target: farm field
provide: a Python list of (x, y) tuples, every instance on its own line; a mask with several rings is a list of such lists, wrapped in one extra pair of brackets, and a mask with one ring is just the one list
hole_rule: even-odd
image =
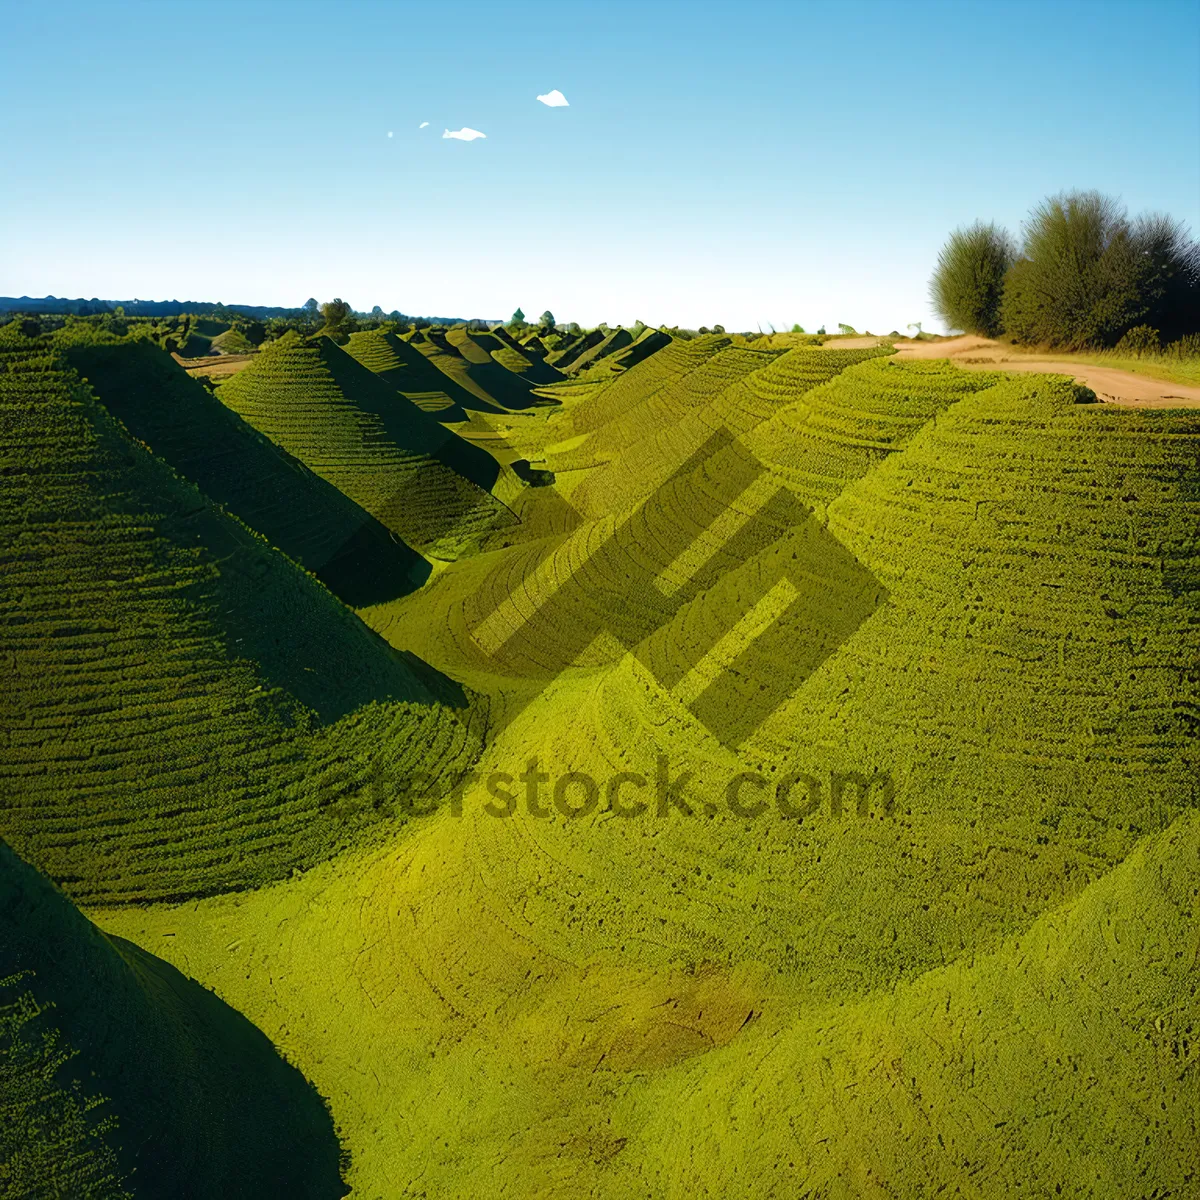
[[(1066, 373), (1013, 369), (977, 343), (612, 329), (581, 335), (387, 327), (335, 339), (287, 333), (210, 387), (145, 338), (25, 330), (0, 327), (4, 644), (14, 682), (3, 703), (0, 942), (0, 1148), (34, 1185), (80, 1195), (535, 1196), (1187, 1196), (1198, 1175), (1200, 1072), (1196, 1038), (1200, 616), (1200, 412), (1185, 403), (1106, 403)], [(135, 1028), (162, 1048), (133, 1054)]]

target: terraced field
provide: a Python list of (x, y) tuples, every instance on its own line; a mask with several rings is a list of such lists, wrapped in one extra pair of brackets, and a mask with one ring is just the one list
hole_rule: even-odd
[(484, 452), (462, 440), (325, 337), (307, 341), (290, 334), (262, 353), (252, 364), (219, 388), (220, 399), (241, 417), (351, 499), (416, 550), (435, 558), (450, 559), (468, 551), (493, 530), (515, 521), (507, 507), (490, 493), (499, 473), (497, 462)]
[[(449, 433), (414, 403), (421, 364), (493, 411), (452, 402), (439, 412), (482, 455), (521, 525), (487, 525), (417, 588), (349, 611), (212, 500), (266, 523), (197, 436), (252, 460), (245, 433), (173, 383), (181, 429), (133, 392), (124, 346), (69, 351), (104, 403), (42, 345), (11, 346), (1, 378), (12, 528), (6, 634), (22, 692), (4, 723), (30, 805), (6, 809), (0, 834), (77, 898), (100, 928), (185, 971), (264, 1032), (329, 1103), (354, 1196), (555, 1196), (1189, 1196), (1200, 1174), (1196, 903), (1200, 878), (1200, 607), (1200, 419), (1195, 412), (1119, 410), (1059, 377), (968, 372), (941, 361), (897, 361), (886, 344), (851, 349), (733, 338), (549, 334), (536, 344), (459, 328), (442, 335), (355, 334), (350, 349), (293, 340), (266, 353), (218, 393), (245, 420), (363, 507), (417, 449), (412, 510), (432, 524), (447, 462), (408, 431)], [(122, 1167), (120, 1096), (98, 1072), (119, 1126), (90, 1147), (97, 1179)], [(386, 799), (420, 771), (430, 803), (411, 815)], [(135, 839), (96, 820), (101, 773)], [(241, 771), (239, 789), (200, 803), (199, 781)], [(383, 759), (391, 774), (383, 791), (353, 772)], [(221, 879), (205, 896), (188, 873), (197, 864)], [(196, 810), (213, 845), (202, 853), (191, 831)], [(153, 737), (168, 762), (129, 754)], [(63, 1138), (90, 1149), (69, 1111)]]
[(121, 345), (71, 345), (66, 356), (117, 419), (187, 480), (313, 574), (349, 605), (381, 603), (418, 588), (429, 576), (430, 564), (348, 497), (244, 422), (162, 351), (146, 342)]
[(444, 421), (467, 420), (471, 411), (499, 412), (495, 405), (483, 400), (438, 370), (414, 346), (393, 332), (385, 330), (370, 330), (352, 334), (345, 348), (348, 354), (392, 386), (418, 407)]
[(370, 634), (325, 588), (129, 438), (64, 363), (37, 345), (7, 349), (0, 378), (5, 484), (1, 496), (3, 596), (0, 614), (11, 682), (0, 705), (5, 736), (0, 836), (79, 899), (127, 901), (204, 894), (261, 883), (317, 861), (380, 819), (368, 804), (342, 812), (381, 769), (451, 779), (476, 752), (475, 717), (459, 687)]

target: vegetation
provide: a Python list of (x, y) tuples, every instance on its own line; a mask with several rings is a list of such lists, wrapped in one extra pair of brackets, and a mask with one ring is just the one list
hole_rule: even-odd
[(459, 774), (477, 750), (476, 718), (460, 688), (377, 639), (317, 581), (182, 479), (117, 424), (71, 370), (44, 347), (5, 339), (0, 390), (6, 484), (0, 495), (4, 578), (22, 602), (0, 612), (11, 677), (0, 706), (0, 720), (10, 732), (1, 764), (0, 837), (83, 901), (177, 898), (253, 886), (321, 861), (389, 816), (365, 806), (343, 813), (337, 804), (364, 791), (376, 769), (425, 772), (430, 780)]
[(512, 514), (489, 491), (496, 481), (499, 467), (487, 453), (456, 436), (323, 336), (309, 341), (290, 333), (260, 353), (250, 365), (219, 387), (218, 397), (244, 420), (342, 492), (418, 552), (437, 558), (452, 558), (468, 551), (492, 530), (512, 522)]
[(950, 327), (991, 336), (1005, 335), (1019, 343), (1074, 350), (1112, 348), (1134, 327), (1149, 326), (1168, 342), (1200, 331), (1200, 244), (1190, 240), (1182, 224), (1159, 214), (1143, 215), (1132, 222), (1117, 202), (1096, 192), (1066, 192), (1049, 198), (1033, 210), (1025, 223), (1019, 250), (1001, 228), (981, 222), (954, 233), (942, 251), (930, 285), (935, 309)]
[[(344, 349), (309, 325), (269, 341), (213, 395), (181, 371), (159, 339), (223, 336), (234, 320), (123, 317), (124, 335), (83, 319), (0, 328), (0, 572), (13, 601), (0, 606), (9, 686), (0, 707), (0, 832), (26, 859), (0, 862), (0, 1149), (10, 1112), (33, 1149), (21, 1177), (138, 1193), (144, 1163), (153, 1194), (338, 1194), (337, 1167), (360, 1195), (526, 1196), (540, 1186), (574, 1195), (1190, 1195), (1196, 1170), (1195, 899), (1200, 882), (1197, 717), (1200, 415), (1111, 405), (1064, 377), (965, 369), (805, 334), (517, 326), (351, 316)], [(1119, 355), (1187, 370), (1186, 342), (1147, 317), (1123, 331)], [(354, 562), (324, 559), (350, 528), (366, 531)], [(613, 802), (616, 779), (647, 808), (626, 820)], [(726, 784), (739, 779), (762, 815), (733, 806)], [(47, 880), (87, 907), (92, 927)]]
[(265, 1037), (240, 1015), (165, 962), (128, 943), (105, 937), (58, 891), (0, 842), (0, 1114), (0, 1188), (6, 1197), (57, 1196), (83, 1197), (265, 1195), (283, 1189), (289, 1195), (333, 1199), (347, 1192), (339, 1176), (342, 1156), (327, 1109), (299, 1071), (283, 1062)]
[(955, 230), (940, 253), (931, 284), (932, 302), (935, 313), (951, 329), (991, 338), (997, 337), (1002, 331), (1000, 311), (1005, 278), (1016, 257), (1016, 249), (1009, 235), (996, 224), (978, 222), (966, 228)]

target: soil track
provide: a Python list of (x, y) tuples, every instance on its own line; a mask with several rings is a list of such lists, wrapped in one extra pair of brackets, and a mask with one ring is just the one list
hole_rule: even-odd
[(1052, 358), (1022, 353), (994, 340), (967, 335), (942, 341), (896, 342), (898, 359), (946, 359), (966, 369), (1066, 374), (1093, 390), (1102, 401), (1127, 406), (1145, 408), (1200, 408), (1200, 387), (1160, 380), (1113, 368), (1098, 366), (1062, 358)]

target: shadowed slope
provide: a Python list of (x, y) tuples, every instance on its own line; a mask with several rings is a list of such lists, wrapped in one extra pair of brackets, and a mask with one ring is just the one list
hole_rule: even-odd
[(353, 333), (344, 348), (346, 352), (401, 393), (422, 410), (435, 414), (440, 421), (467, 420), (471, 411), (498, 412), (503, 410), (478, 396), (439, 370), (415, 347), (392, 331), (380, 329)]
[[(135, 1198), (176, 1197), (198, 1200), (275, 1195), (334, 1199), (348, 1191), (340, 1178), (340, 1150), (327, 1108), (299, 1071), (282, 1060), (262, 1032), (204, 988), (133, 944), (104, 936), (51, 884), (0, 843), (0, 997), (10, 997), (26, 1018), (15, 1042), (0, 1041), (0, 1108), (7, 1118), (0, 1126), (0, 1185), (12, 1183), (11, 1163), (18, 1163), (18, 1190), (5, 1195), (120, 1195), (117, 1177)], [(39, 1070), (30, 1042), (48, 1035), (59, 1043), (61, 1056), (74, 1051), (51, 1075)], [(107, 1124), (98, 1130), (83, 1115), (100, 1093)]]
[(327, 590), (129, 439), (71, 371), (36, 348), (5, 351), (0, 379), (0, 459), (6, 479), (0, 493), (0, 624), (10, 669), (0, 708), (5, 743), (0, 832), (27, 858), (78, 897), (122, 900), (213, 892), (277, 878), (335, 852), (379, 814), (337, 812), (332, 803), (364, 789), (376, 770), (450, 778), (476, 750), (470, 709), (461, 722), (449, 706), (466, 704), (461, 688), (376, 637)]
[(430, 359), (439, 369), (452, 371), (456, 377), (465, 376), (467, 382), (482, 395), (508, 410), (519, 411), (549, 403), (532, 395), (534, 380), (509, 370), (493, 357), (492, 352), (506, 345), (492, 334), (475, 334), (462, 327), (454, 327), (444, 332), (432, 331), (421, 349), (436, 348), (439, 352)]
[(88, 381), (108, 410), (177, 472), (321, 580), (347, 604), (358, 606), (383, 602), (418, 588), (429, 577), (430, 565), (360, 507), (239, 418), (165, 353), (146, 341), (118, 346), (78, 345), (66, 349), (67, 358)]
[(435, 558), (453, 558), (472, 550), (489, 531), (515, 522), (511, 512), (488, 491), (496, 482), (500, 467), (486, 452), (461, 440), (325, 337), (307, 341), (288, 335), (264, 351), (245, 369), (220, 387), (219, 398), (247, 421), (339, 489), (415, 548)]

